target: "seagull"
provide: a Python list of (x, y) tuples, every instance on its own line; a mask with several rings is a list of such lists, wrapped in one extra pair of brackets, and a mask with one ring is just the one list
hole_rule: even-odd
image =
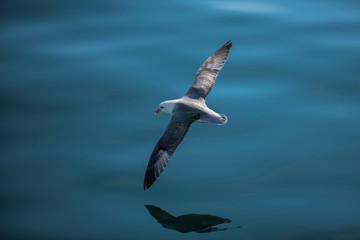
[(214, 111), (207, 107), (205, 100), (213, 87), (218, 74), (224, 65), (227, 59), (233, 42), (228, 41), (204, 62), (198, 71), (190, 87), (183, 97), (178, 99), (165, 101), (160, 103), (158, 108), (155, 110), (155, 114), (162, 112), (172, 116), (170, 121), (164, 133), (156, 145), (150, 157), (144, 179), (144, 190), (149, 189), (164, 170), (179, 144), (181, 143), (188, 131), (190, 126), (193, 122), (210, 123), (214, 123), (219, 125), (223, 125), (227, 123), (227, 117)]

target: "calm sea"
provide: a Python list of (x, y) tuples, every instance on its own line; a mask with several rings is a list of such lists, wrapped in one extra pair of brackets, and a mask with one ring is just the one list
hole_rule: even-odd
[[(0, 33), (0, 104), (1, 108), (0, 133), (0, 239), (132, 239), (207, 239), (277, 240), (300, 239), (332, 240), (339, 239), (360, 239), (360, 2), (352, 0), (258, 1), (211, 0), (129, 1), (73, 1), (18, 0), (3, 2)], [(143, 178), (150, 154), (169, 122), (169, 116), (152, 113), (161, 101), (181, 97), (189, 87), (197, 70), (206, 58), (228, 40), (233, 42), (232, 52), (206, 102), (209, 107), (229, 117), (227, 125), (194, 124), (174, 155), (166, 170), (149, 190), (143, 191)], [(205, 233), (179, 233), (172, 224), (163, 226), (156, 220), (157, 213), (167, 216), (164, 211), (173, 216), (193, 214), (181, 219), (193, 219), (208, 214), (233, 221), (213, 227), (232, 229)]]

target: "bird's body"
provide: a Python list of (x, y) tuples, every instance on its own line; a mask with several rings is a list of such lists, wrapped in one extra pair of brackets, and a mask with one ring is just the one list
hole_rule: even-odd
[(163, 135), (157, 143), (153, 152), (151, 155), (145, 175), (144, 184), (144, 189), (149, 188), (155, 181), (163, 171), (177, 147), (181, 142), (185, 136), (190, 126), (193, 122), (212, 123), (222, 125), (227, 122), (227, 117), (214, 111), (207, 107), (205, 100), (213, 87), (217, 76), (219, 72), (222, 68), (226, 61), (232, 45), (231, 41), (229, 41), (208, 58), (199, 69), (193, 82), (189, 89), (184, 96), (178, 99), (165, 101), (161, 103), (155, 113), (163, 112), (172, 116), (169, 124)]
[(164, 102), (169, 104), (169, 111), (163, 112), (172, 116), (176, 116), (178, 112), (182, 115), (186, 114), (187, 118), (195, 119), (194, 122), (207, 123), (215, 123), (221, 125), (225, 124), (228, 121), (225, 115), (217, 113), (209, 108), (208, 108), (203, 99), (192, 99), (186, 96), (179, 99), (171, 100)]

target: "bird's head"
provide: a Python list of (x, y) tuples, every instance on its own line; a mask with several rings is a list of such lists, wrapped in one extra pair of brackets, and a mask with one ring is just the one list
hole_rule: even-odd
[(176, 103), (172, 100), (169, 101), (165, 101), (160, 103), (158, 108), (155, 110), (155, 114), (159, 113), (160, 112), (166, 113), (167, 114), (172, 115), (172, 112), (175, 104)]

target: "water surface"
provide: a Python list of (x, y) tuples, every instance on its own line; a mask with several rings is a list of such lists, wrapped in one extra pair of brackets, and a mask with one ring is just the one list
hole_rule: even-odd
[[(1, 217), (0, 232), (3, 239), (147, 239), (151, 236), (162, 239), (360, 239), (360, 52), (360, 4), (356, 1), (219, 1), (68, 1), (18, 0), (4, 3), (0, 32), (1, 64), (0, 102), (1, 106), (1, 132), (0, 171)], [(208, 107), (229, 117), (227, 125), (194, 124), (163, 174), (147, 192), (141, 188), (148, 158), (169, 120), (169, 116), (152, 114), (160, 101), (180, 97), (185, 93), (201, 63), (227, 40), (232, 40), (233, 46), (230, 56), (207, 100)], [(155, 205), (176, 216), (192, 213), (213, 215), (232, 220), (232, 224), (242, 228), (210, 233), (181, 233), (162, 227), (148, 212), (145, 205)]]

